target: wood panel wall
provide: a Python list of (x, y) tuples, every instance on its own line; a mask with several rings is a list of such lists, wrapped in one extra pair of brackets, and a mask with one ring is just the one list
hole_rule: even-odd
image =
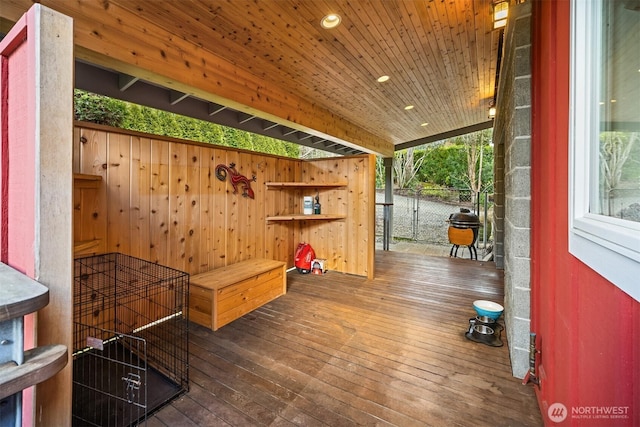
[[(189, 142), (85, 123), (77, 123), (74, 138), (74, 172), (102, 176), (102, 183), (93, 202), (85, 197), (74, 204), (75, 240), (104, 239), (104, 252), (120, 252), (195, 274), (253, 258), (265, 258), (285, 261), (290, 268), (294, 263), (294, 252), (299, 242), (310, 242), (319, 258), (327, 258), (328, 270), (373, 277), (375, 206), (375, 156), (367, 155), (306, 161), (205, 144)], [(346, 215), (346, 219), (330, 220), (268, 221), (267, 216), (302, 213), (302, 196), (319, 193), (323, 213)], [(256, 198), (241, 197), (242, 184), (235, 195), (229, 179), (221, 181), (215, 177), (215, 165), (235, 163), (239, 173), (249, 178), (256, 175), (256, 182), (250, 183)], [(305, 182), (330, 183), (339, 181), (348, 183), (346, 187), (273, 189), (266, 186), (266, 182)]]

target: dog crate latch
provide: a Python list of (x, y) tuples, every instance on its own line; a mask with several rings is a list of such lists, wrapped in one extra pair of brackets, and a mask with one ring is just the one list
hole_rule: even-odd
[(136, 391), (139, 390), (141, 384), (140, 375), (135, 374), (130, 372), (127, 377), (122, 377), (122, 379), (125, 383), (125, 391), (127, 398), (128, 403), (132, 403), (136, 397)]

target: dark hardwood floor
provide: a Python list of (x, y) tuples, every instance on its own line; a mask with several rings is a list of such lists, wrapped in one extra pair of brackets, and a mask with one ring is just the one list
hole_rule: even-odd
[(320, 277), (289, 272), (287, 294), (215, 332), (191, 323), (190, 368), (190, 391), (153, 415), (148, 422), (149, 426), (341, 426), (365, 425), (400, 426), (538, 426), (542, 423), (533, 388), (512, 377), (504, 330), (502, 335), (504, 347), (492, 347), (467, 340), (464, 336), (470, 318), (475, 315), (471, 302), (477, 299), (503, 300), (502, 274), (490, 263), (395, 252), (377, 251), (376, 256), (376, 280), (332, 272)]

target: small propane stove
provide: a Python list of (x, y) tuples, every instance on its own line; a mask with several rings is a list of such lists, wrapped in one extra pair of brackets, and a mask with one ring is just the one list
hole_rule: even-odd
[(465, 334), (466, 338), (472, 341), (481, 343), (495, 347), (499, 347), (503, 345), (503, 343), (500, 337), (501, 333), (504, 328), (498, 321), (486, 316), (479, 316), (479, 315), (474, 318), (469, 319), (469, 328)]

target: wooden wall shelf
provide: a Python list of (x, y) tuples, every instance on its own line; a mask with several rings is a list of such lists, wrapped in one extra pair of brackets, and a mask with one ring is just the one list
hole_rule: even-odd
[(293, 214), (289, 215), (270, 216), (266, 217), (266, 221), (304, 221), (309, 220), (313, 221), (324, 220), (335, 220), (346, 219), (346, 215), (328, 214), (311, 214), (307, 215), (301, 214)]
[(101, 176), (97, 175), (84, 174), (74, 173), (73, 175), (75, 188), (82, 189), (88, 188), (92, 188), (97, 189), (100, 185), (102, 178)]
[(279, 188), (324, 188), (347, 187), (347, 182), (325, 183), (315, 183), (293, 182), (266, 182), (266, 187)]
[(99, 175), (85, 174), (78, 173), (74, 173), (73, 175), (74, 179), (78, 180), (95, 181), (101, 181), (102, 179), (103, 178)]
[[(285, 190), (288, 189), (315, 189), (319, 190), (326, 189), (331, 189), (347, 187), (348, 183), (344, 182), (319, 183), (301, 182), (265, 182), (266, 186), (271, 189)], [(326, 221), (346, 219), (346, 215), (338, 214), (286, 214), (282, 215), (267, 216), (266, 221)]]

